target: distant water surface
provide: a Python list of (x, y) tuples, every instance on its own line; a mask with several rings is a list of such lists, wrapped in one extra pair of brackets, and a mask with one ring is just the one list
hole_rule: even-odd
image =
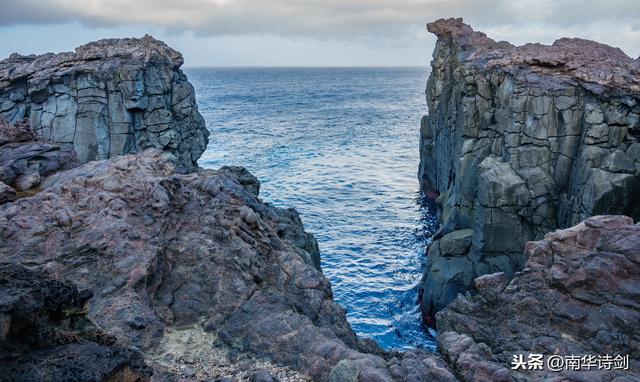
[(212, 134), (210, 144), (199, 162), (202, 167), (217, 168), (223, 165), (240, 165), (246, 167), (262, 181), (261, 198), (278, 206), (295, 208), (300, 212), (307, 230), (314, 233), (319, 240), (324, 274), (331, 280), (335, 298), (348, 311), (348, 320), (359, 335), (375, 339), (385, 349), (433, 348), (434, 340), (421, 326), (415, 286), (420, 278), (427, 239), (437, 227), (433, 211), (421, 203), (417, 178), (420, 116), (425, 112), (424, 90), (427, 74), (424, 68), (200, 68), (185, 70), (195, 87), (199, 108)]

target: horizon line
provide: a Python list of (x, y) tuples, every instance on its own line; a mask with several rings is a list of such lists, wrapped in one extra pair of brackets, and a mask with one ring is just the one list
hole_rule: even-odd
[(430, 65), (374, 65), (329, 65), (325, 66), (301, 65), (210, 65), (212, 66), (204, 65), (184, 65), (182, 69), (257, 69), (267, 69), (271, 68), (275, 69), (286, 68), (292, 68), (290, 69), (301, 68), (321, 69), (330, 68), (335, 68), (339, 69), (344, 68), (370, 68), (374, 69), (379, 68), (379, 69), (392, 68), (421, 68), (430, 69)]

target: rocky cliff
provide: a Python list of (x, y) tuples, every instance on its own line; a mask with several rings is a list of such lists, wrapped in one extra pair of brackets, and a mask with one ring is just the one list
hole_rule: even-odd
[(460, 19), (447, 19), (428, 24), (428, 29), (438, 37), (426, 91), (429, 115), (422, 118), (419, 177), (425, 193), (437, 197), (441, 218), (441, 228), (429, 250), (423, 281), (421, 303), (426, 321), (458, 295), (470, 288), (476, 276), (502, 271), (510, 276), (524, 267), (526, 257), (521, 250), (527, 241), (541, 239), (545, 233), (560, 227), (568, 227), (590, 216), (601, 214), (624, 214), (638, 220), (640, 214), (640, 60), (628, 58), (621, 50), (587, 40), (562, 38), (549, 46), (531, 43), (517, 48), (506, 42), (497, 42), (473, 30)]
[(191, 169), (206, 147), (208, 134), (202, 116), (198, 113), (193, 88), (180, 68), (183, 62), (182, 55), (149, 35), (139, 39), (110, 39), (97, 41), (77, 48), (74, 52), (24, 56), (14, 54), (0, 62), (0, 116), (13, 124), (27, 120), (32, 129), (41, 137), (53, 143), (72, 144), (81, 162), (108, 158), (149, 148), (159, 148), (175, 157), (179, 166)]
[(393, 355), (382, 352), (373, 342), (358, 339), (348, 324), (344, 310), (333, 301), (330, 283), (319, 270), (317, 244), (313, 236), (305, 232), (296, 211), (277, 209), (264, 204), (257, 198), (258, 181), (243, 169), (200, 170), (187, 174), (180, 174), (172, 162), (164, 158), (159, 150), (149, 150), (137, 155), (127, 155), (101, 161), (94, 161), (48, 176), (41, 184), (37, 194), (0, 205), (0, 261), (20, 263), (58, 278), (72, 280), (83, 290), (94, 290), (94, 297), (88, 301), (88, 316), (109, 333), (129, 345), (140, 349), (151, 366), (156, 380), (174, 380), (178, 377), (206, 380), (229, 376), (242, 379), (258, 365), (287, 380), (342, 381), (420, 381), (423, 376), (445, 381), (455, 381), (455, 375), (442, 359), (422, 351)]

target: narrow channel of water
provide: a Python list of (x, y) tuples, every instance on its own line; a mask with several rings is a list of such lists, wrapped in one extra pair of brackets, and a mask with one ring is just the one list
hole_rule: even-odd
[(425, 68), (264, 68), (256, 69), (205, 68), (185, 70), (195, 87), (199, 107), (212, 134), (212, 140), (199, 162), (202, 167), (217, 168), (223, 165), (243, 165), (262, 181), (261, 198), (278, 206), (295, 207), (301, 214), (307, 230), (313, 232), (319, 240), (323, 272), (331, 280), (336, 300), (347, 309), (349, 321), (359, 335), (373, 338), (386, 349), (433, 348), (435, 340), (422, 328), (415, 287), (420, 278), (426, 242), (437, 227), (435, 212), (421, 202), (417, 178), (420, 117), (425, 113), (424, 89), (428, 72)]

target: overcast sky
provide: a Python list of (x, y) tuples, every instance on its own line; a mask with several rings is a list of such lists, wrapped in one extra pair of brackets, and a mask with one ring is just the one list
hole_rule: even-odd
[(400, 65), (423, 66), (429, 63), (435, 40), (425, 29), (425, 23), (443, 17), (463, 17), (466, 22), (497, 40), (508, 40), (516, 44), (531, 42), (550, 43), (560, 37), (584, 37), (619, 47), (632, 57), (640, 56), (640, 0), (485, 0), (189, 0), (0, 0), (0, 58), (16, 51), (23, 54), (68, 51), (86, 42), (107, 37), (139, 37), (147, 33), (166, 42), (184, 54), (186, 66), (393, 66)]

